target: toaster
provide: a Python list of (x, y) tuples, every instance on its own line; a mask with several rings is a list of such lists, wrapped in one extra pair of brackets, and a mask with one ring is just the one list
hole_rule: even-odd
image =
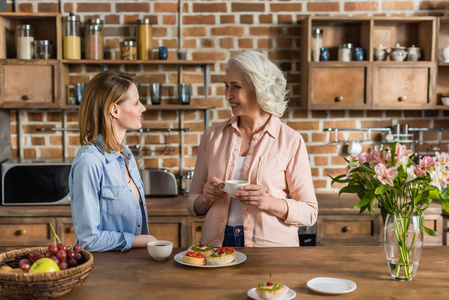
[(142, 172), (142, 179), (144, 186), (144, 190), (145, 196), (150, 197), (176, 197), (178, 194), (177, 182), (176, 178), (173, 173), (165, 169), (144, 169)]

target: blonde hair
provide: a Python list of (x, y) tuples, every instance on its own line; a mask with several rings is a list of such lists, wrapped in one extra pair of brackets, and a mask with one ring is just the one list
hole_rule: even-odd
[(254, 86), (257, 100), (260, 106), (264, 111), (280, 118), (286, 110), (288, 101), (286, 97), (287, 92), (286, 88), (287, 82), (281, 69), (272, 62), (264, 55), (256, 51), (247, 51), (236, 55), (229, 60), (226, 69), (233, 65), (238, 66), (247, 79)]
[(78, 120), (79, 120), (80, 138), (80, 145), (91, 144), (95, 144), (97, 137), (102, 134), (105, 149), (109, 154), (111, 150), (119, 152), (122, 147), (120, 143), (116, 138), (110, 112), (112, 105), (119, 104), (123, 99), (125, 94), (134, 82), (132, 74), (125, 73), (115, 70), (106, 70), (95, 75), (88, 83), (84, 90), (80, 106)]

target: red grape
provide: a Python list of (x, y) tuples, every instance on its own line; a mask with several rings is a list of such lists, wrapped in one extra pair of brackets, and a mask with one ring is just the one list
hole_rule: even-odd
[(61, 261), (64, 261), (67, 257), (67, 252), (63, 250), (58, 250), (57, 255), (56, 253), (56, 257)]
[(82, 257), (81, 253), (76, 253), (75, 255), (75, 259), (78, 263), (82, 263), (83, 259), (83, 255)]
[(52, 254), (56, 254), (58, 250), (59, 250), (57, 245), (55, 244), (50, 244), (49, 246), (49, 250)]
[(65, 244), (61, 243), (57, 245), (57, 246), (59, 250), (67, 251), (67, 248)]
[(26, 264), (31, 265), (31, 263), (29, 259), (25, 258), (24, 258), (20, 260), (19, 265), (20, 266), (22, 266), (22, 264)]
[(48, 252), (45, 252), (44, 257), (49, 258), (53, 255), (50, 251), (46, 251)]
[(54, 260), (56, 263), (57, 264), (61, 263), (60, 262), (59, 259), (55, 256), (51, 256), (50, 259)]
[(79, 264), (78, 263), (76, 259), (70, 259), (69, 258), (68, 263), (69, 268), (75, 267)]
[(64, 261), (65, 262), (60, 262), (59, 264), (60, 270), (68, 269), (68, 264)]
[(67, 258), (70, 259), (75, 258), (75, 254), (76, 254), (74, 250), (68, 250), (67, 253)]
[(76, 244), (73, 248), (73, 250), (77, 253), (78, 253), (82, 250), (82, 246), (80, 244)]
[(33, 263), (40, 258), (40, 253), (39, 253), (36, 251), (31, 251), (28, 256), (29, 256), (29, 259), (31, 263)]
[(23, 272), (28, 273), (31, 266), (31, 265), (27, 263), (24, 263), (20, 265), (20, 268)]

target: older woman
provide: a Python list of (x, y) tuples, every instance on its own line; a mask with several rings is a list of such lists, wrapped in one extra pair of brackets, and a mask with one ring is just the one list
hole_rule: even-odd
[[(204, 133), (198, 152), (195, 173), (186, 204), (191, 215), (205, 218), (201, 239), (201, 243), (216, 247), (221, 246), (299, 246), (298, 226), (311, 226), (316, 222), (318, 209), (305, 142), (299, 133), (279, 121), (287, 106), (286, 96), (286, 81), (281, 70), (262, 54), (255, 51), (249, 51), (236, 55), (228, 61), (225, 78), (226, 98), (230, 105), (234, 116), (230, 120), (211, 127)], [(242, 179), (248, 181), (249, 185), (240, 187), (240, 191), (233, 198), (219, 188), (224, 186), (223, 182), (232, 179)]]
[(146, 110), (139, 100), (139, 94), (132, 78), (129, 74), (113, 70), (108, 70), (98, 74), (89, 82), (84, 91), (79, 112), (80, 142), (82, 146), (74, 159), (69, 177), (69, 182), (72, 216), (76, 237), (76, 242), (82, 245), (83, 249), (91, 251), (126, 250), (132, 247), (146, 247), (148, 242), (156, 239), (148, 233), (148, 220), (142, 181), (140, 177), (136, 162), (130, 150), (122, 143), (127, 130), (141, 128), (142, 113)]

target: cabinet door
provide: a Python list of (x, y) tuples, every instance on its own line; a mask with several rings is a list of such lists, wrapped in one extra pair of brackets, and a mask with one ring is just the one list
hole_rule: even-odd
[(435, 92), (435, 68), (434, 64), (425, 62), (414, 63), (404, 62), (398, 63), (389, 62), (385, 63), (375, 63), (373, 70), (373, 108), (398, 109), (413, 109), (432, 108), (435, 104), (434, 96)]
[(335, 62), (325, 63), (322, 62), (318, 63), (310, 63), (311, 67), (310, 72), (310, 81), (308, 105), (309, 109), (324, 109), (329, 110), (352, 109), (365, 109), (370, 108), (370, 79), (371, 75), (369, 63), (341, 63)]
[(59, 66), (57, 62), (51, 61), (40, 64), (33, 64), (23, 61), (15, 63), (8, 62), (1, 64), (0, 75), (0, 101), (3, 108), (50, 108), (58, 106), (59, 92)]
[(190, 222), (189, 229), (190, 227), (189, 241), (189, 245), (197, 244), (200, 242), (204, 220), (202, 219), (196, 218), (192, 218), (192, 219)]
[(170, 216), (166, 217), (159, 217), (151, 216), (149, 219), (149, 233), (154, 236), (159, 240), (168, 240), (173, 242), (174, 247), (188, 247), (187, 230), (187, 217)]
[(28, 217), (26, 218), (0, 218), (0, 231), (1, 233), (0, 246), (9, 246), (17, 248), (36, 246), (48, 246), (53, 240), (53, 235), (50, 226), (51, 225), (55, 227), (55, 218), (38, 218)]
[(73, 225), (72, 220), (71, 218), (57, 218), (56, 223), (56, 231), (59, 237), (66, 246), (75, 245), (75, 241), (76, 239)]

